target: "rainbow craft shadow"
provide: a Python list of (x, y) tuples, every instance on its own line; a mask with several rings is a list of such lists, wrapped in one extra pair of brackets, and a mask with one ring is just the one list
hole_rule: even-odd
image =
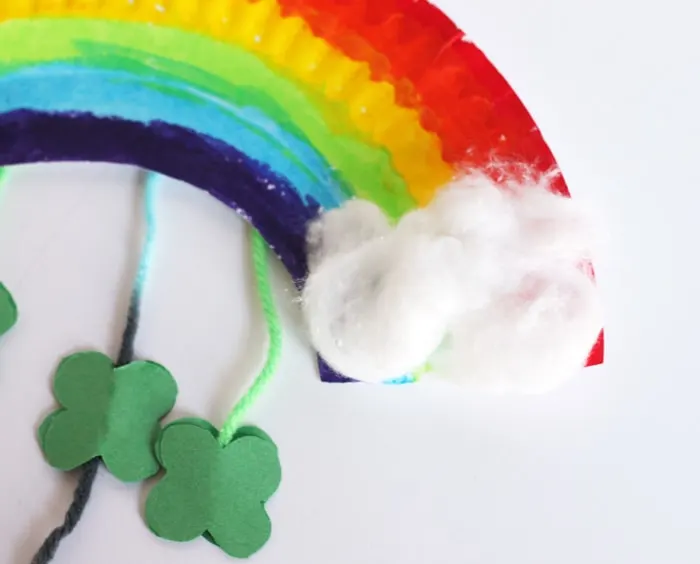
[[(462, 170), (485, 166), (494, 161), (525, 163), (543, 172), (556, 168), (556, 161), (520, 99), (486, 58), (442, 12), (423, 0), (8, 0), (0, 5), (0, 166), (51, 161), (93, 161), (135, 165), (177, 178), (205, 190), (241, 214), (260, 231), (300, 286), (306, 277), (305, 231), (309, 220), (355, 196), (372, 200), (394, 218), (431, 201), (437, 190)], [(321, 376), (326, 381), (348, 381), (321, 362)], [(599, 364), (603, 359), (602, 336), (588, 363)], [(555, 188), (568, 195), (563, 177), (558, 178)], [(393, 383), (413, 382), (413, 376)]]

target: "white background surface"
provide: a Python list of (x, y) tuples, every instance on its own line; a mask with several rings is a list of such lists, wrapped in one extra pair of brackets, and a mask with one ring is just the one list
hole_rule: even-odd
[[(285, 312), (286, 338), (283, 366), (274, 385), (249, 416), (278, 442), (283, 462), (284, 484), (268, 506), (274, 529), (270, 543), (251, 561), (257, 564), (697, 564), (700, 560), (700, 384), (697, 363), (700, 272), (698, 258), (700, 188), (697, 171), (700, 130), (700, 37), (697, 33), (698, 9), (688, 0), (653, 2), (622, 0), (446, 0), (441, 2), (508, 78), (532, 112), (558, 158), (575, 196), (595, 202), (610, 229), (610, 244), (596, 264), (607, 311), (607, 366), (588, 370), (561, 391), (537, 398), (476, 396), (433, 385), (396, 388), (321, 385), (298, 320), (289, 279), (278, 269), (276, 287)], [(72, 494), (75, 478), (61, 475), (45, 465), (34, 437), (36, 426), (54, 404), (50, 388), (52, 370), (63, 355), (89, 346), (114, 354), (126, 308), (136, 204), (135, 171), (112, 166), (62, 166), (16, 169), (0, 208), (0, 276), (13, 290), (22, 310), (22, 324), (3, 342), (0, 367), (0, 563), (26, 563), (46, 533), (59, 522)], [(137, 353), (164, 363), (172, 370), (182, 390), (175, 415), (195, 414), (219, 423), (263, 356), (263, 334), (250, 273), (243, 223), (223, 206), (191, 188), (171, 183), (159, 197), (159, 229), (154, 267), (146, 295)], [(139, 518), (146, 488), (119, 484), (102, 470), (84, 521), (62, 548), (56, 563), (222, 563), (229, 560), (204, 540), (178, 546), (154, 538)]]

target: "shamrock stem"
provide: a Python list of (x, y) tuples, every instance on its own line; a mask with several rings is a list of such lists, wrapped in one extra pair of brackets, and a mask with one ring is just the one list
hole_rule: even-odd
[(245, 413), (262, 394), (276, 372), (281, 357), (282, 339), (282, 327), (275, 304), (271, 286), (266, 242), (258, 231), (254, 230), (252, 236), (252, 255), (256, 280), (260, 299), (269, 337), (269, 345), (266, 362), (262, 370), (250, 388), (234, 407), (221, 430), (219, 436), (219, 442), (221, 446), (226, 446), (232, 441)]

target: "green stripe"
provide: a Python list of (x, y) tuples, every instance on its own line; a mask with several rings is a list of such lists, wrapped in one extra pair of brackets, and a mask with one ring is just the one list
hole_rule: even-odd
[(147, 65), (155, 71), (169, 74), (202, 92), (243, 104), (256, 105), (287, 130), (300, 132), (315, 147), (350, 186), (356, 196), (373, 200), (391, 216), (399, 217), (415, 206), (404, 181), (392, 165), (391, 156), (386, 149), (367, 142), (351, 123), (344, 104), (321, 98), (288, 79), (277, 74), (253, 54), (195, 33), (143, 24), (83, 19), (46, 18), (26, 20), (13, 20), (0, 24), (0, 67), (7, 71), (23, 66), (60, 60), (77, 60), (82, 64), (94, 64), (106, 69), (113, 65), (123, 69), (125, 54), (139, 56), (138, 66)]

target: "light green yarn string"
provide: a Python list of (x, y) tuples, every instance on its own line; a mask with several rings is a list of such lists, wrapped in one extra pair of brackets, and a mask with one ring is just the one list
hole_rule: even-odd
[(265, 365), (249, 389), (232, 410), (221, 430), (219, 436), (219, 442), (221, 446), (226, 446), (232, 441), (247, 411), (262, 394), (277, 370), (281, 356), (282, 342), (282, 328), (272, 292), (266, 242), (257, 230), (254, 230), (252, 236), (252, 256), (256, 282), (269, 337), (269, 346)]

